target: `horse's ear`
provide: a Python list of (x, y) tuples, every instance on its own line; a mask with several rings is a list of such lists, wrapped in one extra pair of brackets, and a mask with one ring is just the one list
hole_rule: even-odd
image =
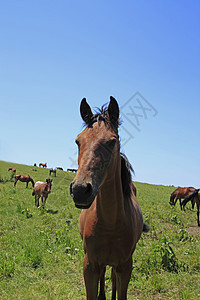
[(116, 130), (118, 128), (119, 120), (119, 107), (117, 102), (115, 98), (111, 96), (110, 97), (110, 102), (108, 108), (108, 113), (110, 121)]
[(86, 101), (86, 98), (83, 98), (80, 105), (80, 110), (81, 116), (83, 120), (86, 124), (90, 124), (91, 122), (91, 121), (93, 114), (90, 107)]

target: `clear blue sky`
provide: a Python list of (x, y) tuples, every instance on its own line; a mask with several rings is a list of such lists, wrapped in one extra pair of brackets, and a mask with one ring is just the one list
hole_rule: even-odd
[[(47, 162), (49, 167), (61, 166), (65, 168), (76, 167), (70, 159), (77, 159), (75, 137), (83, 129), (79, 111), (80, 100), (85, 96), (91, 107), (98, 107), (109, 101), (110, 94), (115, 97), (126, 116), (129, 108), (129, 120), (122, 116), (123, 122), (120, 132), (122, 140), (126, 140), (127, 131), (133, 137), (121, 149), (127, 155), (135, 170), (136, 175), (135, 180), (148, 183), (200, 187), (199, 172), (200, 159), (199, 155), (200, 145), (199, 133), (200, 121), (200, 1), (145, 0), (139, 1), (44, 1), (7, 0), (0, 3), (0, 141), (0, 160), (22, 163), (31, 165), (41, 162)], [(146, 105), (146, 116), (136, 107), (138, 103), (136, 97), (126, 103), (138, 91), (151, 106)], [(142, 117), (135, 118), (130, 115), (130, 107)], [(139, 131), (132, 125), (139, 122)], [(155, 116), (152, 107), (158, 112)]]

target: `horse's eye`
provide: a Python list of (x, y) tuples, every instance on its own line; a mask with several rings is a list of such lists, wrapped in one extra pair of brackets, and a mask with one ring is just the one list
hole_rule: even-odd
[(112, 139), (108, 141), (107, 144), (110, 148), (114, 148), (114, 147), (116, 143), (116, 139)]

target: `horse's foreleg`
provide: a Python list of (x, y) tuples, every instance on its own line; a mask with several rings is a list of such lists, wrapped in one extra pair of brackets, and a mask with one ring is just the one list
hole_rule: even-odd
[(126, 300), (127, 298), (127, 291), (129, 282), (131, 277), (132, 269), (132, 257), (130, 257), (128, 261), (125, 263), (117, 267), (115, 271), (116, 273), (116, 285), (118, 297), (118, 300)]
[(179, 198), (180, 208), (182, 211), (182, 207), (181, 198)]
[(100, 276), (100, 289), (99, 293), (98, 300), (106, 300), (105, 291), (105, 275), (106, 267), (104, 267)]
[(197, 222), (198, 226), (200, 226), (199, 215), (199, 204), (197, 204)]
[(35, 195), (35, 204), (38, 208), (39, 206), (39, 196), (37, 195)]
[(46, 200), (48, 196), (45, 196), (44, 198), (44, 202), (43, 206), (45, 206), (46, 202)]
[(43, 195), (41, 195), (41, 200), (43, 208), (44, 206), (44, 204)]
[(26, 188), (28, 188), (28, 180), (26, 183)]
[(17, 180), (18, 179), (15, 179), (14, 186), (16, 186)]
[(98, 283), (100, 275), (100, 271), (96, 270), (94, 266), (90, 264), (88, 260), (87, 253), (86, 253), (83, 264), (83, 270), (84, 278), (86, 289), (87, 300), (95, 300), (97, 299), (98, 289)]
[(112, 296), (111, 300), (116, 300), (116, 275), (114, 269), (112, 268), (111, 278), (112, 280)]
[(192, 207), (192, 209), (194, 209), (195, 203), (194, 197), (191, 201)]

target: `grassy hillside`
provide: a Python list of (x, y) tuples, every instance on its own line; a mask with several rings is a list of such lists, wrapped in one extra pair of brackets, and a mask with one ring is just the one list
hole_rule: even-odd
[[(9, 167), (15, 167), (18, 174), (30, 175), (35, 181), (44, 180), (49, 177), (49, 170), (39, 168), (0, 161), (0, 299), (85, 299), (85, 290), (82, 273), (83, 252), (81, 239), (78, 230), (78, 220), (80, 212), (75, 206), (69, 194), (69, 185), (75, 175), (62, 171), (57, 171), (57, 178), (53, 177), (52, 193), (48, 196), (44, 212), (35, 207), (31, 183), (27, 189), (25, 183), (18, 182), (15, 188), (11, 174), (7, 171)], [(200, 230), (197, 226), (196, 219), (196, 207), (193, 212), (190, 202), (187, 206), (186, 212), (180, 211), (179, 205), (172, 209), (169, 204), (169, 197), (175, 187), (158, 186), (140, 183), (136, 183), (138, 195), (137, 197), (141, 205), (145, 221), (151, 226), (151, 231), (147, 234), (143, 235), (133, 256), (134, 266), (131, 280), (128, 291), (128, 299), (198, 299), (200, 295)], [(106, 274), (106, 285), (107, 299), (111, 298), (110, 268)]]

